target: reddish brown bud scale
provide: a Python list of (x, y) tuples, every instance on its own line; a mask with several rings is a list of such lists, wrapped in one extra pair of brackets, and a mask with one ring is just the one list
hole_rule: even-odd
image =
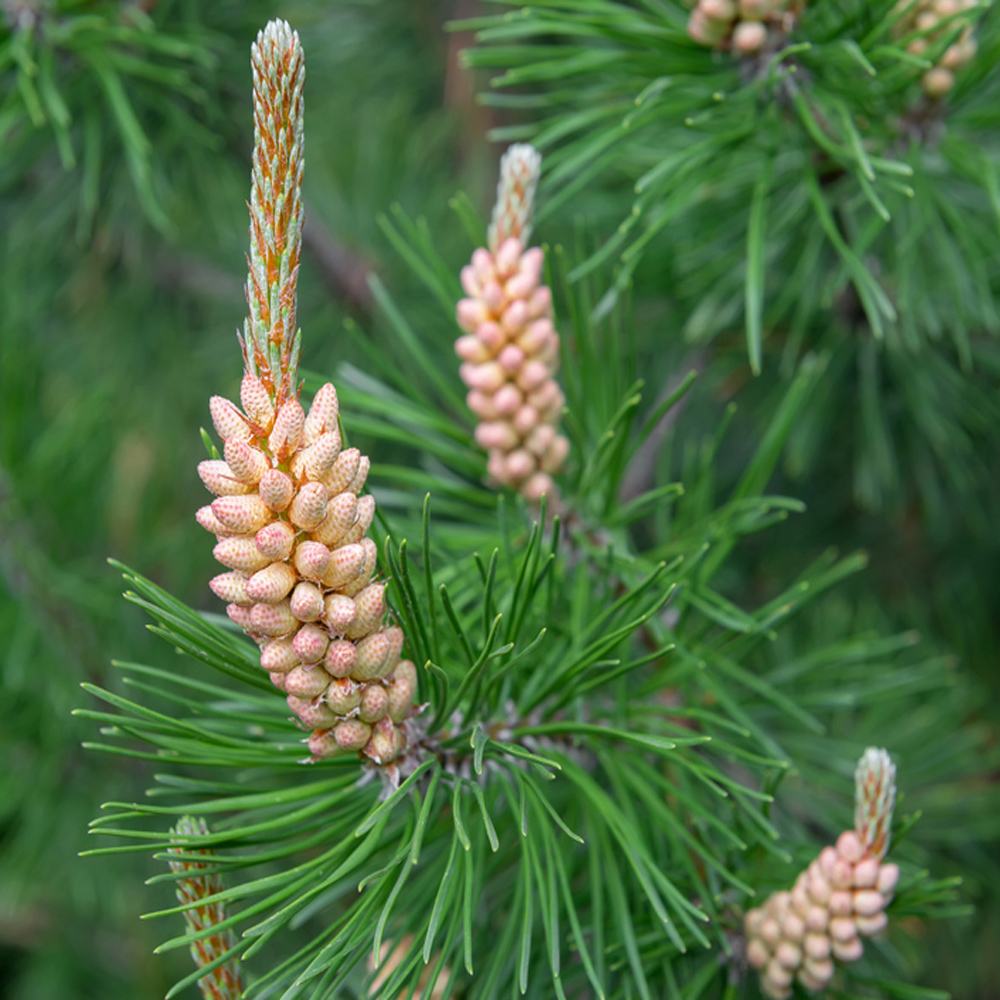
[[(196, 936), (189, 949), (196, 968), (209, 970), (197, 981), (202, 995), (207, 1000), (237, 1000), (245, 994), (240, 962), (235, 958), (221, 959), (237, 945), (233, 929), (223, 926), (226, 920), (226, 904), (215, 898), (224, 891), (224, 886), (220, 874), (212, 871), (208, 856), (213, 852), (211, 847), (201, 848), (191, 842), (210, 835), (210, 830), (203, 819), (183, 815), (171, 832), (171, 839), (177, 845), (168, 848), (168, 861), (171, 871), (176, 875), (175, 890), (178, 901), (184, 907), (183, 914), (187, 932)], [(205, 861), (192, 860), (198, 855), (205, 856)]]

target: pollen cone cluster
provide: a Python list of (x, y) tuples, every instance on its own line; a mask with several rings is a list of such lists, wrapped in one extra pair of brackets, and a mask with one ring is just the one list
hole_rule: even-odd
[(762, 992), (776, 1000), (791, 997), (794, 980), (810, 991), (824, 990), (834, 975), (834, 961), (853, 962), (863, 954), (862, 939), (882, 932), (887, 924), (886, 908), (891, 899), (900, 874), (896, 865), (884, 862), (895, 792), (895, 769), (885, 750), (868, 749), (857, 767), (855, 829), (841, 833), (834, 846), (825, 847), (796, 881), (791, 891), (774, 892), (761, 907), (749, 911), (745, 918), (748, 962), (760, 971)]
[(894, 11), (899, 17), (894, 29), (897, 37), (918, 34), (907, 43), (907, 51), (913, 55), (923, 57), (938, 42), (960, 29), (957, 37), (941, 54), (936, 64), (922, 76), (922, 85), (925, 93), (932, 98), (942, 98), (954, 87), (955, 73), (971, 61), (978, 49), (973, 34), (973, 27), (969, 19), (978, 6), (976, 0), (900, 0)]
[(708, 47), (733, 50), (742, 55), (753, 55), (765, 48), (768, 42), (784, 36), (791, 32), (804, 0), (697, 0), (688, 21), (688, 33), (695, 41)]
[(531, 145), (512, 145), (503, 158), (496, 206), (489, 234), (490, 248), (478, 248), (460, 275), (467, 296), (457, 304), (457, 320), (465, 334), (456, 340), (456, 352), (462, 360), (459, 374), (469, 389), (467, 404), (479, 419), (475, 438), (488, 454), (488, 474), (498, 483), (514, 488), (532, 502), (555, 492), (552, 476), (561, 469), (570, 444), (557, 430), (564, 397), (555, 376), (559, 358), (559, 338), (553, 323), (551, 291), (543, 282), (544, 253), (539, 247), (528, 248), (533, 199), (541, 158)]
[[(193, 860), (192, 856), (210, 854), (208, 850), (179, 845), (168, 849), (170, 869), (181, 877), (176, 882), (176, 894), (179, 902), (189, 908), (183, 910), (188, 932), (201, 932), (220, 925), (226, 919), (225, 904), (219, 901), (203, 902), (224, 889), (219, 874), (206, 874), (209, 863)], [(210, 969), (199, 981), (199, 987), (205, 1000), (238, 1000), (243, 994), (242, 974), (238, 960), (234, 957)], [(196, 968), (207, 967), (236, 946), (236, 939), (232, 929), (223, 929), (192, 941), (190, 949)], [(208, 835), (209, 830), (203, 819), (183, 816), (172, 832), (175, 838), (187, 840)]]
[(390, 763), (405, 749), (404, 722), (411, 712), (416, 680), (414, 664), (399, 659), (404, 636), (398, 627), (387, 625), (383, 583), (373, 581), (377, 555), (375, 543), (366, 535), (376, 509), (372, 496), (360, 496), (370, 463), (356, 448), (341, 449), (336, 391), (329, 382), (318, 391), (307, 415), (296, 397), (285, 401), (276, 411), (262, 382), (247, 373), (241, 386), (242, 411), (223, 397), (212, 397), (210, 407), (215, 429), (224, 441), (224, 460), (207, 460), (199, 464), (199, 476), (217, 499), (198, 511), (197, 521), (217, 538), (214, 555), (228, 570), (210, 581), (213, 592), (228, 603), (227, 614), (261, 646), (261, 664), (303, 724), (314, 731), (307, 742), (315, 759), (346, 751), (362, 751), (376, 763)]
[(217, 395), (210, 402), (211, 419), (223, 444), (223, 457), (202, 462), (197, 471), (215, 500), (198, 511), (197, 522), (218, 539), (213, 554), (227, 570), (211, 580), (211, 588), (227, 605), (227, 613), (260, 647), (260, 662), (301, 723), (312, 731), (307, 741), (314, 760), (345, 752), (361, 752), (377, 764), (390, 764), (406, 748), (405, 721), (411, 713), (416, 683), (414, 664), (401, 660), (402, 630), (386, 623), (385, 585), (375, 581), (376, 545), (367, 535), (376, 508), (372, 496), (360, 496), (371, 463), (356, 448), (342, 449), (337, 395), (331, 383), (317, 391), (307, 415), (299, 401), (296, 371), (300, 336), (295, 326), (295, 296), (301, 240), (302, 118), (303, 58), (298, 36), (284, 21), (273, 21), (261, 32), (253, 49), (255, 138), (247, 293), (249, 315), (241, 338), (245, 370), (238, 405)]

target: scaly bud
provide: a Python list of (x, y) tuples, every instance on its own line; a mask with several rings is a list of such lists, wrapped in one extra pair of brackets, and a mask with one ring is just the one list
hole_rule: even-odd
[(294, 525), (304, 530), (312, 530), (320, 524), (325, 516), (328, 498), (328, 489), (321, 483), (311, 482), (302, 487), (292, 501), (289, 511), (289, 518)]
[(326, 383), (317, 391), (305, 420), (304, 431), (306, 444), (312, 444), (324, 433), (337, 430), (339, 409), (338, 400), (335, 388), (331, 383)]
[(248, 607), (254, 603), (247, 590), (247, 579), (244, 574), (237, 572), (229, 572), (215, 576), (209, 583), (210, 588), (217, 597), (224, 601), (244, 607)]
[(215, 460), (204, 460), (198, 464), (198, 474), (206, 488), (217, 496), (235, 496), (248, 493), (250, 487), (238, 479), (225, 461)]
[(286, 699), (288, 706), (302, 723), (308, 728), (328, 728), (336, 724), (338, 720), (337, 714), (319, 699), (304, 699), (289, 695)]
[(227, 528), (241, 534), (249, 534), (257, 531), (271, 519), (271, 513), (257, 495), (246, 495), (242, 496), (230, 496), (220, 497), (211, 504), (213, 514)]
[(213, 557), (223, 565), (233, 570), (238, 570), (244, 573), (253, 573), (267, 565), (270, 561), (267, 556), (262, 554), (253, 540), (245, 536), (236, 536), (223, 539), (213, 549)]
[(321, 589), (313, 583), (302, 581), (295, 586), (290, 599), (290, 608), (297, 619), (304, 622), (311, 622), (320, 618), (323, 612), (324, 604), (323, 593)]
[(294, 668), (285, 676), (286, 692), (297, 697), (310, 699), (319, 696), (327, 689), (330, 679), (322, 669), (313, 666), (299, 665)]
[(509, 147), (501, 159), (496, 201), (488, 234), (490, 250), (494, 252), (511, 236), (526, 243), (530, 237), (534, 198), (541, 170), (541, 156), (531, 144), (516, 144)]
[(273, 561), (284, 561), (291, 553), (295, 536), (294, 528), (286, 522), (276, 521), (263, 527), (256, 533), (255, 544), (259, 551)]
[(251, 430), (244, 417), (233, 403), (221, 396), (211, 396), (209, 405), (210, 413), (216, 432), (223, 441), (237, 440), (242, 441), (248, 441), (251, 437)]
[(855, 775), (855, 830), (864, 851), (880, 860), (887, 853), (890, 841), (890, 830), (895, 801), (895, 766), (886, 750), (877, 748), (868, 748), (860, 759)]
[(268, 442), (270, 450), (274, 455), (291, 454), (298, 449), (302, 441), (304, 422), (304, 413), (298, 399), (294, 398), (285, 401), (278, 411)]
[[(198, 935), (190, 947), (190, 954), (197, 969), (213, 967), (197, 982), (205, 1000), (237, 1000), (245, 993), (239, 961), (235, 957), (219, 963), (220, 958), (235, 947), (236, 939), (232, 929), (222, 927), (226, 919), (225, 903), (213, 899), (224, 890), (221, 876), (211, 872), (207, 856), (215, 849), (199, 847), (197, 841), (210, 835), (209, 828), (203, 819), (183, 816), (171, 831), (171, 839), (175, 845), (168, 849), (170, 870), (180, 876), (175, 882), (176, 897), (182, 906), (187, 933)], [(194, 860), (199, 855), (207, 857), (205, 861)]]
[(323, 628), (315, 624), (305, 624), (299, 629), (293, 640), (293, 649), (300, 660), (307, 664), (315, 664), (324, 658), (329, 641), (329, 633)]
[(267, 636), (283, 636), (293, 631), (300, 624), (291, 612), (288, 602), (278, 604), (258, 603), (253, 605), (251, 612), (251, 626), (254, 631)]
[(236, 477), (240, 482), (252, 485), (257, 484), (270, 467), (266, 456), (259, 450), (242, 441), (226, 441), (224, 447), (224, 454), (226, 463), (232, 471), (232, 475)]
[(331, 552), (326, 546), (319, 542), (306, 540), (302, 542), (296, 547), (294, 561), (296, 569), (301, 576), (309, 580), (321, 580), (330, 564)]
[(277, 604), (287, 597), (297, 581), (297, 576), (295, 572), (286, 562), (275, 562), (253, 574), (246, 583), (246, 593), (256, 602), (262, 602), (268, 604)]
[(259, 496), (269, 509), (277, 513), (285, 510), (291, 502), (294, 495), (294, 485), (290, 477), (285, 473), (277, 469), (271, 468), (264, 473), (259, 484)]
[(274, 407), (268, 392), (263, 383), (252, 375), (246, 372), (241, 382), (240, 395), (242, 405), (246, 413), (258, 428), (265, 433), (269, 430), (274, 419)]
[(300, 337), (296, 325), (296, 296), (303, 218), (301, 191), (304, 157), (303, 108), (304, 59), (299, 37), (284, 21), (271, 21), (259, 35), (251, 51), (255, 136), (250, 201), (250, 249), (246, 295), (248, 310), (241, 341), (246, 371), (260, 381), (270, 398), (279, 405), (295, 395)]

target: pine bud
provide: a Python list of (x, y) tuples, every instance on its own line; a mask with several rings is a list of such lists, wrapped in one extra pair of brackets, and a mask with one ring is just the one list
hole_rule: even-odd
[(286, 638), (269, 640), (261, 649), (261, 665), (268, 673), (286, 673), (299, 664), (299, 658), (294, 649), (292, 641)]
[(271, 560), (261, 552), (253, 540), (245, 536), (235, 536), (220, 540), (213, 550), (213, 555), (216, 560), (228, 568), (246, 573), (253, 573), (267, 565)]
[(314, 584), (303, 580), (295, 586), (290, 599), (290, 608), (297, 619), (304, 622), (313, 622), (320, 618), (324, 609), (324, 600), (322, 590)]
[(320, 580), (325, 574), (331, 559), (331, 551), (321, 542), (308, 540), (299, 543), (295, 550), (294, 564), (296, 569), (302, 577), (312, 580)]
[(258, 428), (265, 434), (270, 428), (274, 419), (274, 408), (269, 394), (263, 383), (248, 372), (242, 379), (240, 391), (241, 404), (249, 417)]
[(868, 748), (860, 760), (855, 773), (856, 798), (854, 823), (862, 850), (880, 860), (888, 852), (891, 821), (895, 803), (895, 766), (886, 750), (878, 748)]
[(245, 575), (235, 571), (218, 575), (211, 580), (209, 586), (213, 593), (222, 600), (228, 603), (232, 603), (243, 607), (252, 605), (254, 601), (247, 591), (247, 579)]
[(257, 484), (270, 466), (264, 453), (243, 441), (227, 441), (224, 445), (224, 455), (226, 463), (232, 471), (233, 475), (241, 482), (251, 485)]
[(206, 488), (217, 496), (235, 496), (245, 494), (249, 491), (249, 486), (238, 479), (225, 461), (217, 460), (204, 460), (198, 464), (198, 474)]
[(255, 535), (255, 544), (261, 554), (274, 561), (284, 561), (291, 553), (296, 531), (286, 522), (276, 521), (260, 529)]
[(289, 511), (289, 518), (295, 526), (304, 530), (311, 530), (319, 526), (325, 516), (328, 497), (328, 489), (321, 483), (311, 482), (302, 487), (292, 501)]
[(251, 430), (246, 420), (234, 404), (222, 396), (212, 396), (209, 404), (210, 414), (217, 434), (224, 441), (249, 441), (251, 437)]
[(219, 964), (214, 964), (237, 945), (232, 929), (218, 929), (226, 919), (225, 903), (211, 900), (224, 890), (220, 875), (209, 872), (210, 862), (193, 860), (195, 856), (208, 856), (213, 849), (201, 848), (190, 842), (210, 835), (209, 828), (203, 819), (183, 816), (171, 831), (171, 838), (176, 845), (168, 849), (170, 870), (180, 876), (175, 883), (177, 900), (185, 907), (183, 914), (187, 932), (200, 935), (191, 945), (190, 953), (197, 969), (215, 965), (197, 982), (205, 1000), (236, 1000), (243, 996), (244, 988), (239, 961), (234, 956)]
[(262, 476), (259, 485), (259, 494), (262, 501), (271, 510), (275, 512), (284, 511), (292, 501), (294, 494), (294, 485), (290, 477), (285, 473), (277, 469), (268, 469)]
[(319, 699), (302, 699), (290, 694), (285, 700), (289, 707), (300, 721), (308, 728), (328, 728), (336, 724), (338, 715)]
[(270, 520), (271, 513), (257, 495), (246, 495), (244, 496), (223, 496), (214, 501), (211, 506), (213, 513), (225, 527), (241, 534), (249, 534), (257, 531)]
[(305, 420), (304, 428), (305, 440), (307, 444), (312, 444), (323, 434), (337, 429), (339, 409), (338, 400), (335, 388), (331, 383), (326, 383), (317, 391)]
[(291, 612), (288, 601), (277, 604), (259, 603), (253, 605), (251, 612), (251, 625), (254, 631), (267, 636), (280, 636), (287, 635), (300, 624)]
[(297, 581), (296, 572), (285, 562), (276, 562), (253, 574), (246, 583), (246, 593), (256, 602), (262, 602), (268, 604), (277, 604), (287, 597)]
[(300, 698), (312, 699), (324, 693), (331, 679), (318, 667), (300, 664), (292, 669), (286, 676), (285, 683), (285, 690), (290, 694)]
[(337, 745), (342, 750), (349, 751), (363, 749), (371, 737), (371, 726), (357, 720), (347, 720), (339, 723), (335, 728), (334, 733)]
[(268, 442), (269, 450), (276, 455), (291, 455), (299, 448), (303, 437), (305, 415), (298, 400), (293, 398), (285, 401), (278, 411)]
[(330, 641), (328, 632), (317, 624), (304, 624), (297, 632), (292, 643), (294, 651), (302, 662), (308, 664), (314, 664), (323, 659)]

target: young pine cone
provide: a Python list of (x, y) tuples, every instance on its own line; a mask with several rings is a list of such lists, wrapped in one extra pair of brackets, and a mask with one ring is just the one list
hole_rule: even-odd
[(931, 98), (940, 99), (949, 93), (954, 85), (956, 72), (969, 63), (975, 55), (977, 48), (970, 19), (977, 6), (976, 0), (901, 0), (896, 6), (896, 13), (902, 15), (893, 28), (897, 37), (918, 33), (906, 46), (908, 53), (923, 57), (934, 44), (960, 27), (960, 34), (943, 52), (935, 65), (924, 73), (922, 80), (923, 91)]
[(395, 760), (406, 746), (403, 723), (410, 713), (416, 685), (415, 665), (399, 659), (404, 636), (398, 627), (386, 625), (385, 584), (373, 581), (377, 555), (375, 543), (366, 535), (376, 509), (372, 496), (359, 496), (369, 469), (369, 460), (355, 448), (341, 450), (336, 390), (329, 382), (318, 391), (307, 415), (294, 396), (275, 409), (261, 381), (246, 373), (241, 386), (242, 411), (223, 397), (212, 397), (210, 408), (216, 431), (224, 441), (224, 459), (200, 462), (198, 475), (217, 500), (198, 511), (198, 522), (219, 539), (213, 554), (228, 569), (209, 583), (214, 593), (228, 603), (227, 614), (261, 646), (261, 664), (302, 723), (314, 731), (307, 742), (315, 759), (344, 751), (362, 751), (379, 765)]
[(478, 248), (460, 275), (467, 296), (457, 304), (457, 319), (465, 334), (456, 341), (456, 352), (463, 361), (459, 373), (469, 389), (467, 404), (479, 419), (475, 438), (488, 453), (488, 472), (496, 482), (513, 487), (532, 502), (556, 491), (551, 477), (561, 469), (570, 445), (557, 429), (565, 397), (554, 377), (559, 358), (559, 338), (553, 324), (551, 291), (542, 282), (544, 255), (540, 247), (527, 248), (534, 191), (541, 159), (530, 145), (514, 145), (503, 158), (496, 206), (490, 232), (490, 249)]
[(886, 751), (869, 749), (862, 758), (856, 774), (856, 797), (855, 830), (842, 832), (834, 847), (826, 847), (797, 879), (792, 890), (773, 893), (761, 907), (750, 910), (745, 917), (748, 963), (761, 971), (761, 988), (767, 996), (780, 1000), (791, 996), (793, 979), (809, 990), (817, 991), (826, 988), (834, 974), (834, 959), (847, 963), (859, 959), (863, 953), (862, 938), (876, 935), (887, 927), (886, 909), (899, 878), (898, 866), (881, 862), (887, 849), (895, 789), (895, 769)]
[(742, 55), (749, 56), (761, 51), (769, 40), (787, 35), (792, 28), (801, 3), (794, 0), (697, 0), (688, 21), (688, 33), (697, 43), (714, 48), (730, 48)]

